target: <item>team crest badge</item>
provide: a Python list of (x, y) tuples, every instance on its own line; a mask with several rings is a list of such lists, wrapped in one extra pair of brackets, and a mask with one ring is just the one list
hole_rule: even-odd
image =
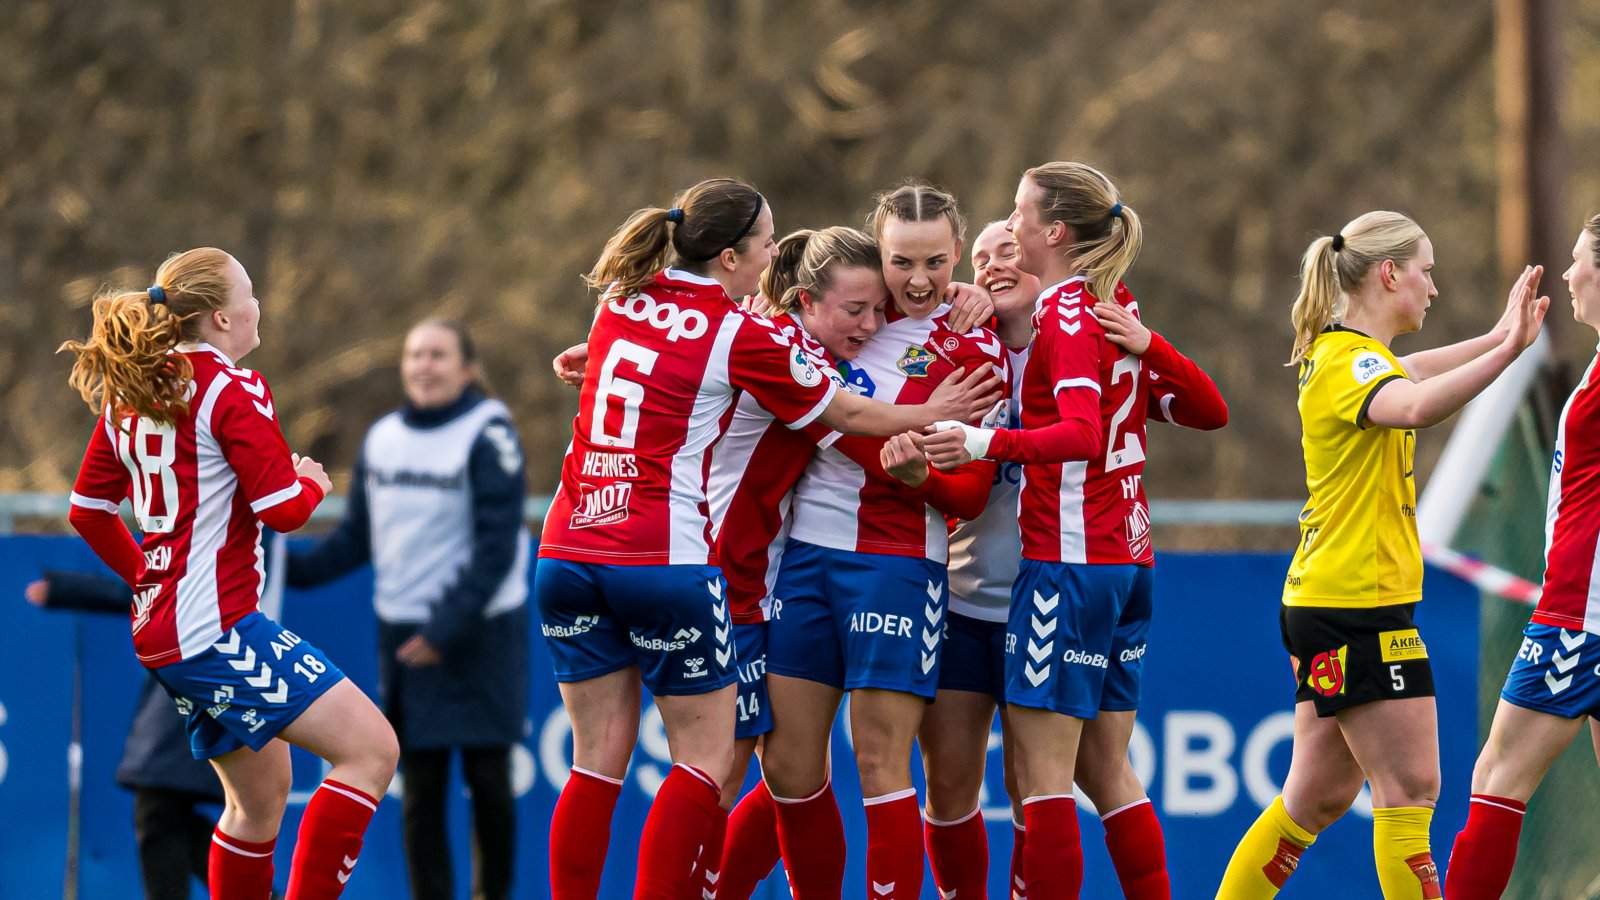
[(937, 358), (935, 354), (921, 347), (908, 347), (897, 363), (899, 370), (908, 378), (927, 377), (929, 364)]

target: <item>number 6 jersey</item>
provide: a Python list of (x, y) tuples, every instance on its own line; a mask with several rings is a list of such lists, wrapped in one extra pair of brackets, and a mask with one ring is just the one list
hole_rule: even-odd
[(545, 521), (539, 556), (579, 562), (628, 565), (708, 564), (712, 543), (707, 489), (710, 449), (726, 429), (739, 392), (748, 392), (761, 406), (794, 429), (814, 421), (833, 398), (836, 385), (820, 371), (807, 354), (765, 319), (739, 308), (715, 280), (677, 269), (666, 269), (638, 293), (603, 304), (588, 338), (589, 360), (559, 487)]
[[(260, 374), (236, 366), (210, 344), (180, 346), (193, 368), (187, 411), (178, 413), (173, 426), (130, 415), (119, 422), (104, 414), (97, 423), (71, 495), (71, 521), (101, 558), (135, 588), (131, 612), (134, 648), (141, 663), (152, 669), (198, 655), (258, 606), (264, 575), (260, 538), (262, 523), (284, 533), (302, 526), (323, 495), (311, 479), (297, 478), (276, 417), (271, 394)], [(116, 512), (127, 497), (145, 538), (136, 546)]]

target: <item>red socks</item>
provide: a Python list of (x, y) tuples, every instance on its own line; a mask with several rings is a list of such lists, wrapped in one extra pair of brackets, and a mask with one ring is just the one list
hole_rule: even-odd
[(717, 813), (713, 818), (712, 827), (696, 863), (688, 895), (689, 900), (718, 900), (722, 876), (722, 862), (729, 817), (727, 812), (722, 810), (719, 803)]
[(353, 787), (327, 779), (314, 792), (303, 813), (292, 860), (286, 895), (289, 900), (331, 900), (341, 895), (358, 860), (366, 828), (377, 808), (378, 800)]
[(207, 879), (211, 897), (229, 900), (267, 900), (272, 888), (274, 840), (256, 843), (241, 841), (227, 835), (218, 828), (214, 832), (208, 856)]
[(1062, 900), (1079, 897), (1083, 878), (1083, 864), (1076, 805), (1072, 795), (1050, 795), (1027, 798), (1023, 805), (1027, 836), (1024, 855), (1026, 896)]
[(1444, 894), (1452, 900), (1477, 900), (1481, 898), (1499, 898), (1508, 884), (1513, 870), (1526, 804), (1515, 800), (1473, 793), (1469, 805), (1469, 815), (1464, 829), (1457, 835), (1448, 863)]
[(622, 781), (573, 767), (569, 778), (556, 803), (550, 826), (550, 874), (553, 900), (593, 900), (599, 893), (613, 813), (622, 785)]
[(705, 773), (680, 762), (674, 765), (659, 789), (644, 824), (641, 837), (634, 895), (635, 900), (680, 900), (718, 820), (726, 816), (720, 807), (720, 790), (715, 780)]
[(955, 822), (940, 822), (930, 818), (925, 820), (924, 832), (927, 854), (938, 890), (946, 900), (968, 900), (985, 897), (989, 857), (986, 826), (978, 808)]
[(725, 841), (723, 845), (721, 887), (717, 894), (718, 900), (748, 900), (781, 859), (777, 830), (777, 816), (776, 805), (764, 781), (758, 781), (754, 789), (739, 801), (729, 815)]
[(1010, 894), (1011, 900), (1026, 900), (1026, 889), (1024, 855), (1026, 843), (1024, 826), (1013, 818), (1013, 835), (1014, 839), (1010, 871)]
[(1101, 820), (1105, 828), (1105, 838), (1124, 896), (1130, 900), (1170, 900), (1171, 890), (1166, 865), (1163, 832), (1150, 800), (1143, 799), (1105, 814)]
[(842, 821), (830, 781), (810, 797), (792, 800), (774, 796), (778, 840), (782, 850), (782, 858), (794, 900), (837, 900), (841, 897), (846, 855), (846, 843)]
[(924, 865), (921, 812), (914, 787), (894, 793), (864, 800), (868, 841), (866, 868), (869, 900), (916, 900), (921, 894)]

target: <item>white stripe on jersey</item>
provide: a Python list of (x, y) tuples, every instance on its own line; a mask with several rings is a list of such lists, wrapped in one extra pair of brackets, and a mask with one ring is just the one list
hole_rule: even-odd
[(866, 472), (847, 458), (839, 450), (829, 447), (818, 452), (795, 489), (796, 501), (791, 536), (808, 543), (839, 550), (858, 551), (858, 538), (860, 495), (867, 482)]
[(707, 520), (699, 508), (706, 499), (704, 490), (708, 449), (722, 434), (722, 419), (733, 399), (728, 366), (735, 337), (746, 320), (738, 311), (729, 311), (724, 317), (719, 327), (687, 424), (684, 443), (672, 458), (669, 503), (671, 527), (669, 557), (669, 564), (704, 564), (710, 553), (705, 530)]
[(207, 387), (195, 416), (196, 489), (198, 494), (185, 572), (176, 585), (175, 624), (182, 659), (188, 659), (199, 654), (221, 637), (217, 576), (217, 555), (226, 540), (237, 478), (222, 452), (212, 428), (212, 416), (220, 394), (231, 381), (220, 371)]
[(301, 491), (301, 486), (297, 478), (296, 482), (289, 487), (261, 498), (250, 504), (251, 511), (258, 514), (263, 511), (298, 496)]
[(1057, 382), (1054, 387), (1054, 392), (1058, 393), (1065, 389), (1076, 387), (1084, 387), (1092, 389), (1098, 394), (1102, 393), (1102, 388), (1097, 379), (1085, 378), (1073, 378), (1061, 380)]
[(707, 482), (708, 501), (713, 538), (720, 535), (728, 509), (743, 479), (750, 474), (750, 462), (761, 439), (775, 420), (771, 413), (766, 410), (748, 392), (740, 392), (729, 427), (712, 449), (713, 462)]
[(119, 512), (120, 504), (111, 501), (87, 497), (72, 491), (69, 502), (74, 506), (115, 514)]
[(1077, 563), (1082, 564), (1087, 562), (1087, 533), (1084, 511), (1084, 487), (1086, 480), (1087, 460), (1061, 463), (1060, 500), (1060, 561), (1064, 563)]

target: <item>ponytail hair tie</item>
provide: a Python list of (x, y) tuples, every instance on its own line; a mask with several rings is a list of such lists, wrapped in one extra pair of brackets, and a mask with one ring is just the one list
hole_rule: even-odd
[(677, 224), (682, 223), (684, 217), (684, 213), (682, 209), (677, 207), (671, 207), (667, 213), (667, 220), (672, 223)]
[(1345, 240), (1342, 234), (1336, 234), (1332, 239), (1331, 245), (1332, 249), (1335, 253), (1342, 251), (1345, 245)]
[(1110, 216), (1116, 218), (1120, 218), (1123, 210), (1123, 206), (1119, 201), (1113, 205), (1110, 211)]
[(161, 305), (167, 303), (167, 297), (163, 288), (159, 285), (151, 285), (146, 292), (152, 305)]

